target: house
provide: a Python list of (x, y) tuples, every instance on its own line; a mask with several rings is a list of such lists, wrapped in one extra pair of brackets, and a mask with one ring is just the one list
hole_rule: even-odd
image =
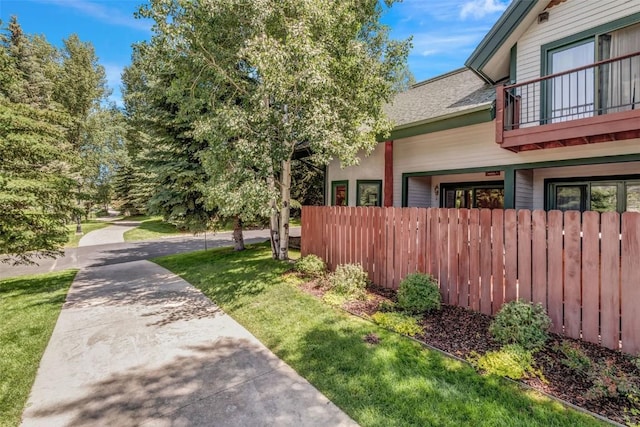
[(369, 156), (362, 156), (360, 165), (344, 168), (336, 160), (327, 167), (327, 204), (358, 206), (460, 207), (616, 211), (640, 211), (640, 1), (616, 0), (514, 0), (466, 62), (466, 67), (415, 85), (406, 92), (398, 94), (386, 110), (396, 125), (388, 141), (381, 141)]

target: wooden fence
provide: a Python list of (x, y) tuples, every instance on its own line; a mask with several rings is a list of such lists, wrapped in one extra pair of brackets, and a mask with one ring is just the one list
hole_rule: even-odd
[(411, 272), (426, 272), (438, 279), (443, 301), (448, 304), (463, 306), (487, 314), (494, 314), (504, 302), (518, 299), (542, 303), (553, 322), (553, 331), (633, 354), (640, 354), (640, 213), (612, 213), (511, 210), (465, 209), (344, 207), (306, 207), (302, 209), (301, 255), (315, 254), (323, 258), (331, 269), (343, 263), (360, 263), (368, 273), (371, 281), (380, 286), (396, 289), (401, 279)]

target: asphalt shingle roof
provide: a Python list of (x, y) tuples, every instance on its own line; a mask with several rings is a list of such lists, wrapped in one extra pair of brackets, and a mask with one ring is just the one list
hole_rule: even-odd
[(495, 88), (481, 80), (477, 75), (467, 68), (463, 68), (417, 84), (413, 86), (407, 91), (397, 94), (392, 102), (384, 108), (396, 127), (436, 118), (486, 105), (492, 104), (495, 99)]

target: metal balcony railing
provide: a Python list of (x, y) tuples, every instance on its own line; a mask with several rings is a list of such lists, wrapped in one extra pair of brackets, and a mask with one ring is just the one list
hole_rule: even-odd
[(498, 105), (498, 111), (502, 110), (503, 130), (508, 131), (522, 128), (562, 122), (636, 109), (640, 109), (640, 52), (601, 61), (585, 66), (533, 80), (498, 88), (497, 100), (502, 106)]

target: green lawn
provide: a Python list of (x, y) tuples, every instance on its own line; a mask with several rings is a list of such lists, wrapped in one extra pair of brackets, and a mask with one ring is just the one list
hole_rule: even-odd
[(180, 231), (172, 224), (165, 222), (159, 217), (130, 217), (125, 220), (133, 220), (142, 221), (140, 225), (136, 228), (128, 231), (124, 233), (124, 237), (125, 241), (136, 241), (153, 239), (157, 239), (163, 237), (173, 236), (185, 234), (186, 233)]
[[(282, 275), (291, 265), (272, 260), (267, 246), (259, 245), (239, 253), (225, 249), (164, 257), (155, 261), (180, 275), (200, 289), (255, 335), (273, 351), (363, 426), (551, 426), (600, 425), (598, 421), (569, 409), (532, 391), (524, 391), (516, 385), (494, 376), (482, 377), (467, 365), (423, 348), (415, 342), (332, 308), (297, 289), (295, 285), (298, 281), (293, 275)], [(365, 343), (362, 338), (372, 332), (380, 338), (380, 344), (374, 345)]]
[(68, 224), (67, 227), (69, 231), (68, 236), (68, 242), (64, 246), (68, 248), (77, 247), (80, 239), (89, 232), (97, 230), (111, 225), (109, 222), (92, 220), (88, 220), (90, 221), (82, 222), (82, 227), (83, 235), (76, 235), (76, 224)]
[(75, 269), (43, 275), (31, 276), (0, 280), (0, 426), (18, 426), (21, 414), (32, 385), (42, 356), (54, 327), (69, 287), (76, 273)]

